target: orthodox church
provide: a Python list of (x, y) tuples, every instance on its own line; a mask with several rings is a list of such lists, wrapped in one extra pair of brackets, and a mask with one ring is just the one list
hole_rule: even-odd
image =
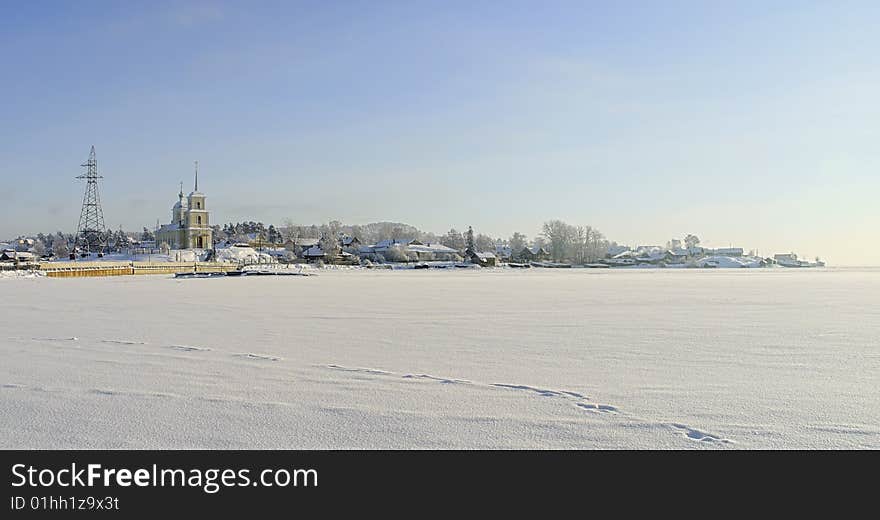
[(196, 161), (195, 181), (194, 190), (184, 199), (182, 185), (178, 196), (179, 198), (172, 208), (172, 220), (170, 224), (163, 225), (158, 229), (156, 236), (157, 246), (167, 244), (170, 249), (208, 249), (212, 247), (212, 230), (209, 223), (209, 213), (206, 208), (205, 200), (206, 196), (198, 190), (198, 165)]

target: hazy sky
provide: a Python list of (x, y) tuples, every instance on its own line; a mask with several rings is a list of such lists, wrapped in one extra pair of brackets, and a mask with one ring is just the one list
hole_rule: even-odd
[(379, 220), (403, 221), (440, 234), (453, 227), (506, 237), (516, 230), (533, 237), (548, 218), (593, 225), (621, 244), (656, 244), (694, 232), (709, 246), (740, 246), (767, 254), (790, 251), (826, 258), (831, 264), (880, 265), (880, 2), (696, 1), (692, 2), (412, 1), (399, 2), (20, 2), (8, 5), (0, 22), (2, 123), (0, 127), (1, 239), (38, 231), (75, 230), (84, 186), (77, 179), (92, 143), (96, 146), (107, 225), (132, 230), (168, 222), (180, 180), (191, 190), (193, 160), (200, 161), (200, 182), (216, 223), (243, 220), (364, 223)]

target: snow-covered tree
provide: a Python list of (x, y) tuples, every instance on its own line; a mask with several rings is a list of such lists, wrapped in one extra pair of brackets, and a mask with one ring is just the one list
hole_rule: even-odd
[(275, 226), (270, 224), (267, 231), (267, 240), (274, 245), (274, 244), (282, 242), (282, 236), (275, 227)]
[(513, 257), (517, 257), (523, 250), (527, 245), (527, 238), (523, 233), (516, 232), (509, 238), (508, 244), (511, 249)]
[(473, 240), (474, 247), (476, 251), (494, 251), (496, 241), (491, 237), (487, 235), (481, 234), (477, 234)]
[(456, 250), (459, 251), (463, 251), (465, 248), (465, 241), (461, 233), (456, 230), (457, 229), (451, 228), (440, 240), (441, 244)]
[(475, 246), (474, 233), (473, 229), (470, 225), (466, 234), (466, 245), (467, 249), (474, 251), (475, 250)]
[(67, 257), (70, 253), (68, 245), (66, 240), (62, 239), (57, 239), (52, 241), (52, 252), (59, 258), (63, 257)]
[(395, 244), (383, 252), (382, 255), (386, 261), (393, 262), (405, 262), (417, 259), (414, 254), (411, 254), (406, 251), (405, 247), (400, 244)]
[(326, 232), (319, 241), (319, 246), (325, 254), (325, 260), (332, 261), (339, 255), (340, 249), (339, 241), (337, 237)]

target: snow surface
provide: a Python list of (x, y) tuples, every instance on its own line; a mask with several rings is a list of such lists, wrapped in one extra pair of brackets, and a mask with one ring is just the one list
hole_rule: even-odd
[(880, 305), (880, 270), (795, 269), (670, 270), (376, 270), (322, 270), (318, 277), (246, 277), (182, 280), (164, 276), (4, 279), (0, 285), (3, 306), (0, 315), (0, 448), (880, 448)]

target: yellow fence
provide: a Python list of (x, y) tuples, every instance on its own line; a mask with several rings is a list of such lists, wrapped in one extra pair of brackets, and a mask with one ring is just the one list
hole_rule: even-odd
[(39, 269), (46, 272), (48, 277), (80, 277), (161, 274), (170, 274), (184, 272), (226, 272), (238, 269), (237, 264), (211, 262), (113, 262), (49, 262), (40, 264)]

